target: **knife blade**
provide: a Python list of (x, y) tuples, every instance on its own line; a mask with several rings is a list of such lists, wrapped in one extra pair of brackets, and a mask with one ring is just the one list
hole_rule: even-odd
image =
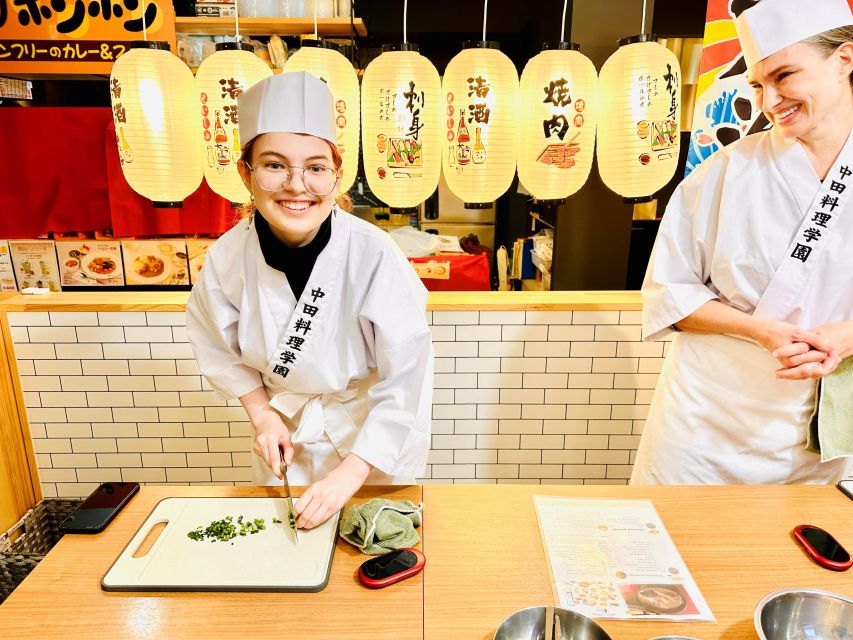
[(283, 477), (283, 493), (288, 502), (288, 509), (289, 525), (294, 533), (295, 542), (298, 543), (299, 539), (297, 530), (296, 519), (296, 515), (294, 510), (292, 496), (287, 475), (287, 465), (284, 459), (283, 447), (279, 447), (280, 455), (280, 470)]

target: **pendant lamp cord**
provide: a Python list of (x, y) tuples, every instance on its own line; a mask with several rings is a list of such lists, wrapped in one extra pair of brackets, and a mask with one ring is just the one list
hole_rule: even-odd
[(484, 8), (483, 31), (483, 40), (485, 43), (486, 39), (486, 26), (487, 16), (488, 4), (488, 0), (485, 0), (484, 4)]
[(321, 0), (314, 0), (314, 33), (315, 39), (318, 39), (317, 12), (317, 8), (318, 2)]
[(241, 43), (241, 38), (239, 30), (239, 9), (237, 4), (235, 3), (234, 8), (235, 6), (235, 40), (237, 43)]
[(147, 34), (146, 13), (146, 9), (145, 0), (142, 0), (142, 17), (143, 37), (144, 41), (147, 41)]
[(564, 0), (564, 4), (562, 18), (562, 24), (561, 28), (560, 43), (565, 41), (564, 33), (565, 35), (565, 26), (568, 0)]
[(648, 0), (643, 0), (642, 13), (641, 30), (641, 34), (645, 34), (646, 7), (647, 1)]
[(403, 43), (407, 45), (407, 4), (408, 4), (407, 0), (404, 0), (403, 23)]

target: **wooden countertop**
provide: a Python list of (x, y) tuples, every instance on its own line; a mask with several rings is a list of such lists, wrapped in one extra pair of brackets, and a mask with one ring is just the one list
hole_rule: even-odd
[(815, 587), (853, 596), (853, 570), (841, 573), (826, 570), (811, 562), (789, 536), (792, 528), (807, 522), (827, 529), (848, 549), (853, 549), (853, 502), (832, 486), (636, 487), (614, 486), (478, 485), (452, 486), (428, 485), (424, 486), (425, 521), (429, 526), (425, 544), (427, 563), (425, 572), (425, 637), (431, 639), (490, 640), (501, 621), (516, 609), (556, 602), (549, 582), (548, 569), (532, 498), (534, 494), (594, 498), (651, 499), (718, 622), (596, 621), (616, 640), (646, 640), (658, 635), (679, 634), (706, 640), (755, 640), (753, 617), (754, 607), (765, 594), (786, 587)]
[(353, 573), (366, 557), (339, 540), (328, 588), (318, 594), (222, 593), (102, 593), (99, 581), (159, 499), (171, 495), (277, 495), (277, 489), (220, 487), (145, 487), (103, 534), (66, 536), (0, 608), (0, 638), (102, 637), (120, 639), (274, 636), (293, 638), (369, 638), (449, 640), (490, 640), (502, 619), (517, 609), (554, 602), (532, 497), (536, 494), (576, 497), (651, 499), (716, 618), (716, 622), (598, 621), (617, 640), (646, 640), (654, 636), (677, 633), (707, 640), (754, 640), (753, 609), (765, 594), (784, 587), (814, 587), (853, 596), (853, 571), (838, 573), (822, 569), (808, 559), (790, 537), (790, 529), (803, 522), (827, 528), (847, 549), (853, 549), (853, 503), (832, 486), (657, 487), (522, 485), (426, 485), (422, 487), (370, 487), (359, 494), (357, 501), (378, 495), (425, 502), (424, 525), (420, 530), (427, 565), (422, 574), (376, 592), (359, 586)]
[[(567, 291), (533, 292), (430, 292), (428, 299), (428, 311), (441, 311), (565, 310), (641, 310), (642, 303), (639, 291)], [(190, 292), (131, 292), (115, 291), (111, 292), (69, 292), (55, 293), (41, 296), (33, 295), (13, 294), (4, 300), (0, 297), (0, 312), (45, 311), (70, 311), (74, 312), (93, 311), (184, 311)]]
[[(147, 487), (140, 491), (102, 534), (66, 535), (0, 607), (0, 638), (99, 638), (136, 640), (285, 637), (291, 639), (341, 638), (370, 640), (381, 639), (421, 638), (423, 621), (423, 572), (389, 589), (375, 591), (362, 586), (355, 576), (358, 566), (369, 557), (339, 538), (327, 588), (318, 593), (107, 593), (100, 590), (100, 580), (160, 499), (170, 496), (280, 496), (280, 489), (261, 487)], [(407, 499), (419, 504), (422, 499), (422, 486), (400, 487), (365, 487), (357, 496), (357, 503), (379, 495), (393, 499)]]

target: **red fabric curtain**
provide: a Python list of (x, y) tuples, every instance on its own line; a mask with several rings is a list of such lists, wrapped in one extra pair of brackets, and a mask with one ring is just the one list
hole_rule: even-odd
[(11, 107), (0, 109), (0, 137), (4, 159), (3, 168), (0, 172), (0, 238), (33, 238), (48, 232), (107, 229), (111, 226), (108, 191), (106, 180), (106, 159), (103, 152), (107, 123), (112, 121), (110, 108), (26, 108)]
[(184, 202), (184, 206), (176, 209), (155, 209), (150, 201), (132, 190), (125, 179), (120, 166), (111, 108), (42, 107), (26, 108), (0, 108), (0, 138), (5, 162), (0, 174), (0, 239), (33, 238), (52, 232), (70, 232), (112, 229), (115, 236), (224, 233), (235, 223), (237, 215), (228, 202), (210, 190), (205, 181)]

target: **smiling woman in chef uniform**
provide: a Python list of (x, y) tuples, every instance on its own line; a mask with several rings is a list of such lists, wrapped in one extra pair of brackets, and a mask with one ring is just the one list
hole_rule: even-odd
[(654, 340), (676, 331), (648, 414), (631, 481), (640, 484), (830, 483), (844, 476), (847, 457), (821, 463), (820, 455), (803, 449), (815, 404), (816, 380), (833, 372), (841, 360), (853, 354), (853, 140), (853, 16), (846, 0), (763, 0), (739, 15), (736, 25), (755, 99), (774, 127), (720, 150), (680, 185), (667, 207), (643, 286), (644, 340)]
[(298, 527), (316, 527), (340, 509), (364, 483), (409, 483), (424, 472), (430, 440), (433, 360), (430, 332), (426, 322), (426, 290), (409, 264), (385, 232), (336, 208), (342, 160), (337, 150), (333, 97), (325, 83), (307, 72), (278, 74), (249, 87), (238, 99), (240, 136), (244, 146), (238, 169), (252, 196), (254, 211), (211, 246), (199, 280), (194, 287), (187, 308), (187, 331), (201, 370), (213, 388), (227, 399), (240, 398), (254, 429), (254, 483), (266, 485), (281, 484), (279, 447), (290, 465), (287, 477), (292, 484), (310, 485), (295, 507)]

